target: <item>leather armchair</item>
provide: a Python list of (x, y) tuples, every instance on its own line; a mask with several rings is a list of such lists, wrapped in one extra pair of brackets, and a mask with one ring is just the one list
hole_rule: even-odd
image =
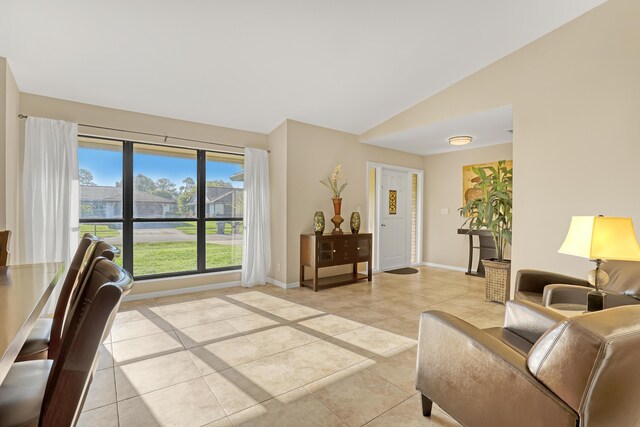
[(570, 427), (637, 426), (640, 419), (640, 405), (636, 404), (640, 391), (640, 372), (637, 368), (637, 353), (640, 348), (640, 306), (628, 306), (567, 318), (551, 310), (527, 301), (508, 301), (504, 327), (481, 330), (460, 319), (440, 311), (429, 311), (422, 314), (419, 334), (416, 388), (421, 392), (424, 416), (430, 415), (432, 401), (436, 403), (465, 426), (565, 426)]
[[(544, 271), (527, 269), (518, 271), (516, 279), (515, 299), (530, 301), (546, 306), (556, 303), (565, 303), (586, 304), (588, 294), (593, 288), (586, 280)], [(625, 305), (640, 304), (640, 262), (624, 261), (608, 261), (603, 264), (601, 268), (610, 275), (610, 281), (604, 288), (606, 295), (604, 305), (605, 309)]]

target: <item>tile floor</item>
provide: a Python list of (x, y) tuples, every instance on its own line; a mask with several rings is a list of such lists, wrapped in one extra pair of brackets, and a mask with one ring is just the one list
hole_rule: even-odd
[(435, 405), (431, 418), (422, 418), (419, 395), (414, 387), (416, 348), (419, 313), (431, 309), (441, 310), (465, 319), (480, 328), (501, 325), (505, 306), (483, 301), (483, 280), (452, 271), (422, 267), (417, 275), (376, 274), (373, 281), (325, 289), (315, 293), (306, 288), (284, 290), (273, 286), (225, 289), (124, 303), (100, 355), (100, 363), (79, 423), (83, 426), (314, 426), (453, 426), (458, 424)]

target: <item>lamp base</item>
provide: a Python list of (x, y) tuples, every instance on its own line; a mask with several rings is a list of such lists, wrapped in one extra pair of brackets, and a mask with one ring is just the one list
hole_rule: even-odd
[[(602, 271), (599, 267), (592, 270), (587, 274), (587, 279), (590, 284), (595, 287), (597, 282), (599, 288), (605, 287), (608, 283), (610, 279), (608, 274), (603, 270)], [(597, 275), (597, 280), (596, 278)]]
[(587, 312), (592, 312), (599, 311), (604, 309), (604, 303), (606, 295), (604, 292), (597, 290), (593, 290), (587, 294)]

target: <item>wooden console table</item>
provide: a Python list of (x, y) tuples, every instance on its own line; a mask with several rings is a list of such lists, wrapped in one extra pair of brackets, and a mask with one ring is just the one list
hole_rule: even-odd
[[(346, 284), (355, 282), (364, 279), (372, 280), (372, 233), (359, 233), (357, 234), (326, 234), (322, 235), (300, 234), (300, 285), (310, 287), (316, 292), (319, 286)], [(318, 278), (318, 268), (351, 264), (353, 268), (352, 273), (321, 278)], [(357, 270), (358, 262), (367, 262), (368, 274), (360, 274)], [(313, 268), (313, 278), (305, 281), (305, 267)]]
[[(485, 277), (485, 272), (484, 267), (481, 261), (483, 259), (488, 259), (497, 256), (497, 253), (494, 241), (490, 231), (486, 230), (457, 229), (458, 234), (468, 235), (469, 241), (469, 252), (468, 267), (466, 275)], [(475, 272), (472, 271), (473, 255), (474, 249), (479, 249), (478, 265)], [(473, 236), (478, 236), (479, 243), (478, 246), (474, 246), (473, 241)]]

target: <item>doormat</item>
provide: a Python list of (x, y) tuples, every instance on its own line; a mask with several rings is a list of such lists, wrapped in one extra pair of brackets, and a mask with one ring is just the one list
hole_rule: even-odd
[(397, 274), (413, 274), (418, 273), (418, 270), (414, 268), (411, 268), (407, 267), (405, 268), (401, 268), (393, 270), (385, 271), (386, 273)]

